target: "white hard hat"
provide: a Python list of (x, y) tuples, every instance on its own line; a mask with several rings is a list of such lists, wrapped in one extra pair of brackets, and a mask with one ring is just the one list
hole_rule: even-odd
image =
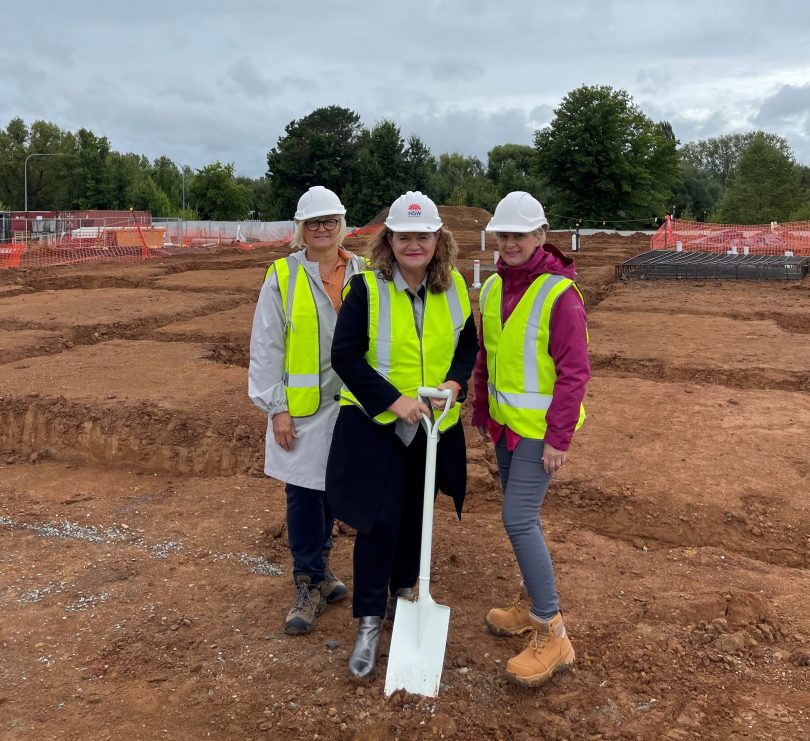
[(418, 191), (408, 191), (397, 199), (390, 207), (388, 216), (385, 221), (385, 226), (393, 232), (435, 232), (442, 228), (442, 222), (436, 205), (429, 197)]
[(493, 216), (486, 227), (486, 232), (503, 232), (528, 233), (548, 224), (543, 207), (540, 202), (529, 193), (520, 191), (514, 191), (506, 195), (497, 205)]
[(294, 219), (299, 222), (323, 216), (334, 215), (344, 216), (347, 211), (336, 194), (332, 191), (322, 186), (313, 186), (300, 197)]

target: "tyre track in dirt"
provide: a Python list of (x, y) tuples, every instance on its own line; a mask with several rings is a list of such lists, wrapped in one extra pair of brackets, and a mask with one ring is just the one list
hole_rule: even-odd
[[(52, 323), (21, 321), (8, 318), (0, 319), (0, 330), (15, 331), (35, 330), (56, 332), (58, 336), (50, 340), (38, 343), (28, 348), (19, 348), (13, 352), (4, 352), (0, 356), (0, 365), (57, 353), (70, 349), (75, 346), (93, 345), (113, 340), (130, 340), (149, 339), (163, 341), (177, 341), (177, 336), (162, 336), (153, 333), (158, 329), (177, 322), (190, 320), (233, 309), (246, 303), (255, 301), (255, 297), (244, 294), (222, 299), (207, 305), (202, 309), (182, 311), (172, 314), (159, 314), (127, 321), (105, 322), (87, 325), (54, 327)], [(162, 290), (173, 291), (182, 291), (179, 288), (167, 288)], [(183, 291), (203, 293), (205, 291)], [(212, 356), (216, 354), (212, 349)]]
[[(655, 506), (635, 495), (629, 488), (609, 489), (593, 483), (574, 480), (553, 486), (545, 506), (549, 516), (557, 520), (570, 520), (575, 530), (584, 527), (602, 536), (626, 542), (641, 550), (668, 548), (716, 548), (770, 565), (810, 570), (810, 528), (797, 527), (794, 522), (785, 522), (767, 515), (750, 506), (739, 513), (704, 504), (699, 513), (667, 511), (666, 505)], [(657, 501), (665, 503), (667, 495), (663, 492)]]
[[(803, 313), (788, 313), (756, 311), (744, 312), (731, 310), (721, 311), (691, 308), (687, 305), (677, 307), (677, 313), (686, 315), (716, 317), (742, 321), (772, 321), (784, 331), (796, 334), (810, 334), (810, 315)], [(641, 312), (651, 314), (659, 314), (672, 315), (673, 309), (640, 303), (632, 307), (632, 312)], [(612, 289), (608, 288), (600, 297), (600, 302), (610, 293)], [(621, 312), (623, 308), (611, 307), (608, 311), (615, 312)]]
[[(810, 526), (804, 528), (765, 513), (755, 504), (744, 507), (742, 511), (735, 512), (709, 505), (703, 505), (698, 513), (667, 509), (665, 493), (655, 499), (660, 505), (646, 501), (632, 491), (630, 487), (610, 488), (590, 482), (575, 479), (563, 482), (552, 482), (543, 507), (543, 516), (550, 522), (567, 523), (566, 530), (573, 534), (584, 528), (603, 537), (627, 543), (640, 550), (660, 550), (664, 548), (716, 548), (774, 566), (810, 569)], [(488, 486), (477, 483), (464, 508), (477, 516), (500, 513), (502, 498), (494, 472)]]
[(802, 372), (771, 368), (727, 368), (672, 365), (660, 360), (652, 359), (627, 358), (617, 354), (607, 354), (603, 355), (590, 353), (591, 370), (603, 375), (622, 377), (630, 376), (663, 383), (682, 382), (722, 386), (742, 390), (775, 390), (801, 393), (810, 391), (810, 371)]

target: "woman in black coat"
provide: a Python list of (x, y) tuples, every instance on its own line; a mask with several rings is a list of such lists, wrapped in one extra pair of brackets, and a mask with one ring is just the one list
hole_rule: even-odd
[[(458, 249), (450, 232), (443, 229), (435, 204), (421, 193), (408, 192), (392, 205), (383, 230), (372, 239), (370, 254), (375, 271), (352, 278), (338, 318), (332, 348), (332, 366), (345, 383), (327, 465), (326, 491), (334, 516), (355, 528), (353, 612), (359, 620), (357, 641), (348, 665), (354, 678), (368, 678), (375, 670), (383, 616), (391, 617), (397, 596), (411, 597), (418, 576), (425, 467), (426, 435), (420, 423), (422, 413), (431, 413), (427, 405), (416, 398), (415, 388), (422, 385), (451, 390), (452, 414), (458, 415), (457, 402), (463, 399), (478, 349), (477, 334), (464, 281), (452, 266)], [(442, 431), (437, 450), (436, 487), (452, 497), (459, 517), (466, 487), (466, 449), (461, 421)], [(386, 324), (383, 316), (385, 300), (390, 300), (395, 319)], [(444, 399), (433, 403), (443, 408)]]

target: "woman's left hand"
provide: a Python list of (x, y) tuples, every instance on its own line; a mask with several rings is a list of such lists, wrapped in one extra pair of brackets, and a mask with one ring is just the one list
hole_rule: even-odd
[[(449, 380), (435, 387), (439, 390), (444, 390), (448, 389), (451, 390), (452, 394), (449, 400), (450, 406), (452, 408), (461, 389), (460, 384), (455, 381)], [(430, 400), (434, 407), (438, 409), (444, 409), (446, 400), (442, 398), (438, 399), (435, 398)]]
[(557, 449), (546, 443), (543, 448), (543, 463), (546, 473), (552, 474), (559, 470), (565, 462), (566, 456), (566, 452)]

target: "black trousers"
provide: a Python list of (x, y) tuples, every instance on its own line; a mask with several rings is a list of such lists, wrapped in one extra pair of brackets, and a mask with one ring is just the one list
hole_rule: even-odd
[(419, 574), (426, 449), (426, 435), (421, 426), (410, 446), (402, 446), (402, 478), (390, 480), (384, 492), (373, 527), (367, 534), (357, 532), (354, 551), (353, 613), (355, 617), (368, 616), (384, 616), (389, 592), (393, 595), (399, 588), (415, 586)]

